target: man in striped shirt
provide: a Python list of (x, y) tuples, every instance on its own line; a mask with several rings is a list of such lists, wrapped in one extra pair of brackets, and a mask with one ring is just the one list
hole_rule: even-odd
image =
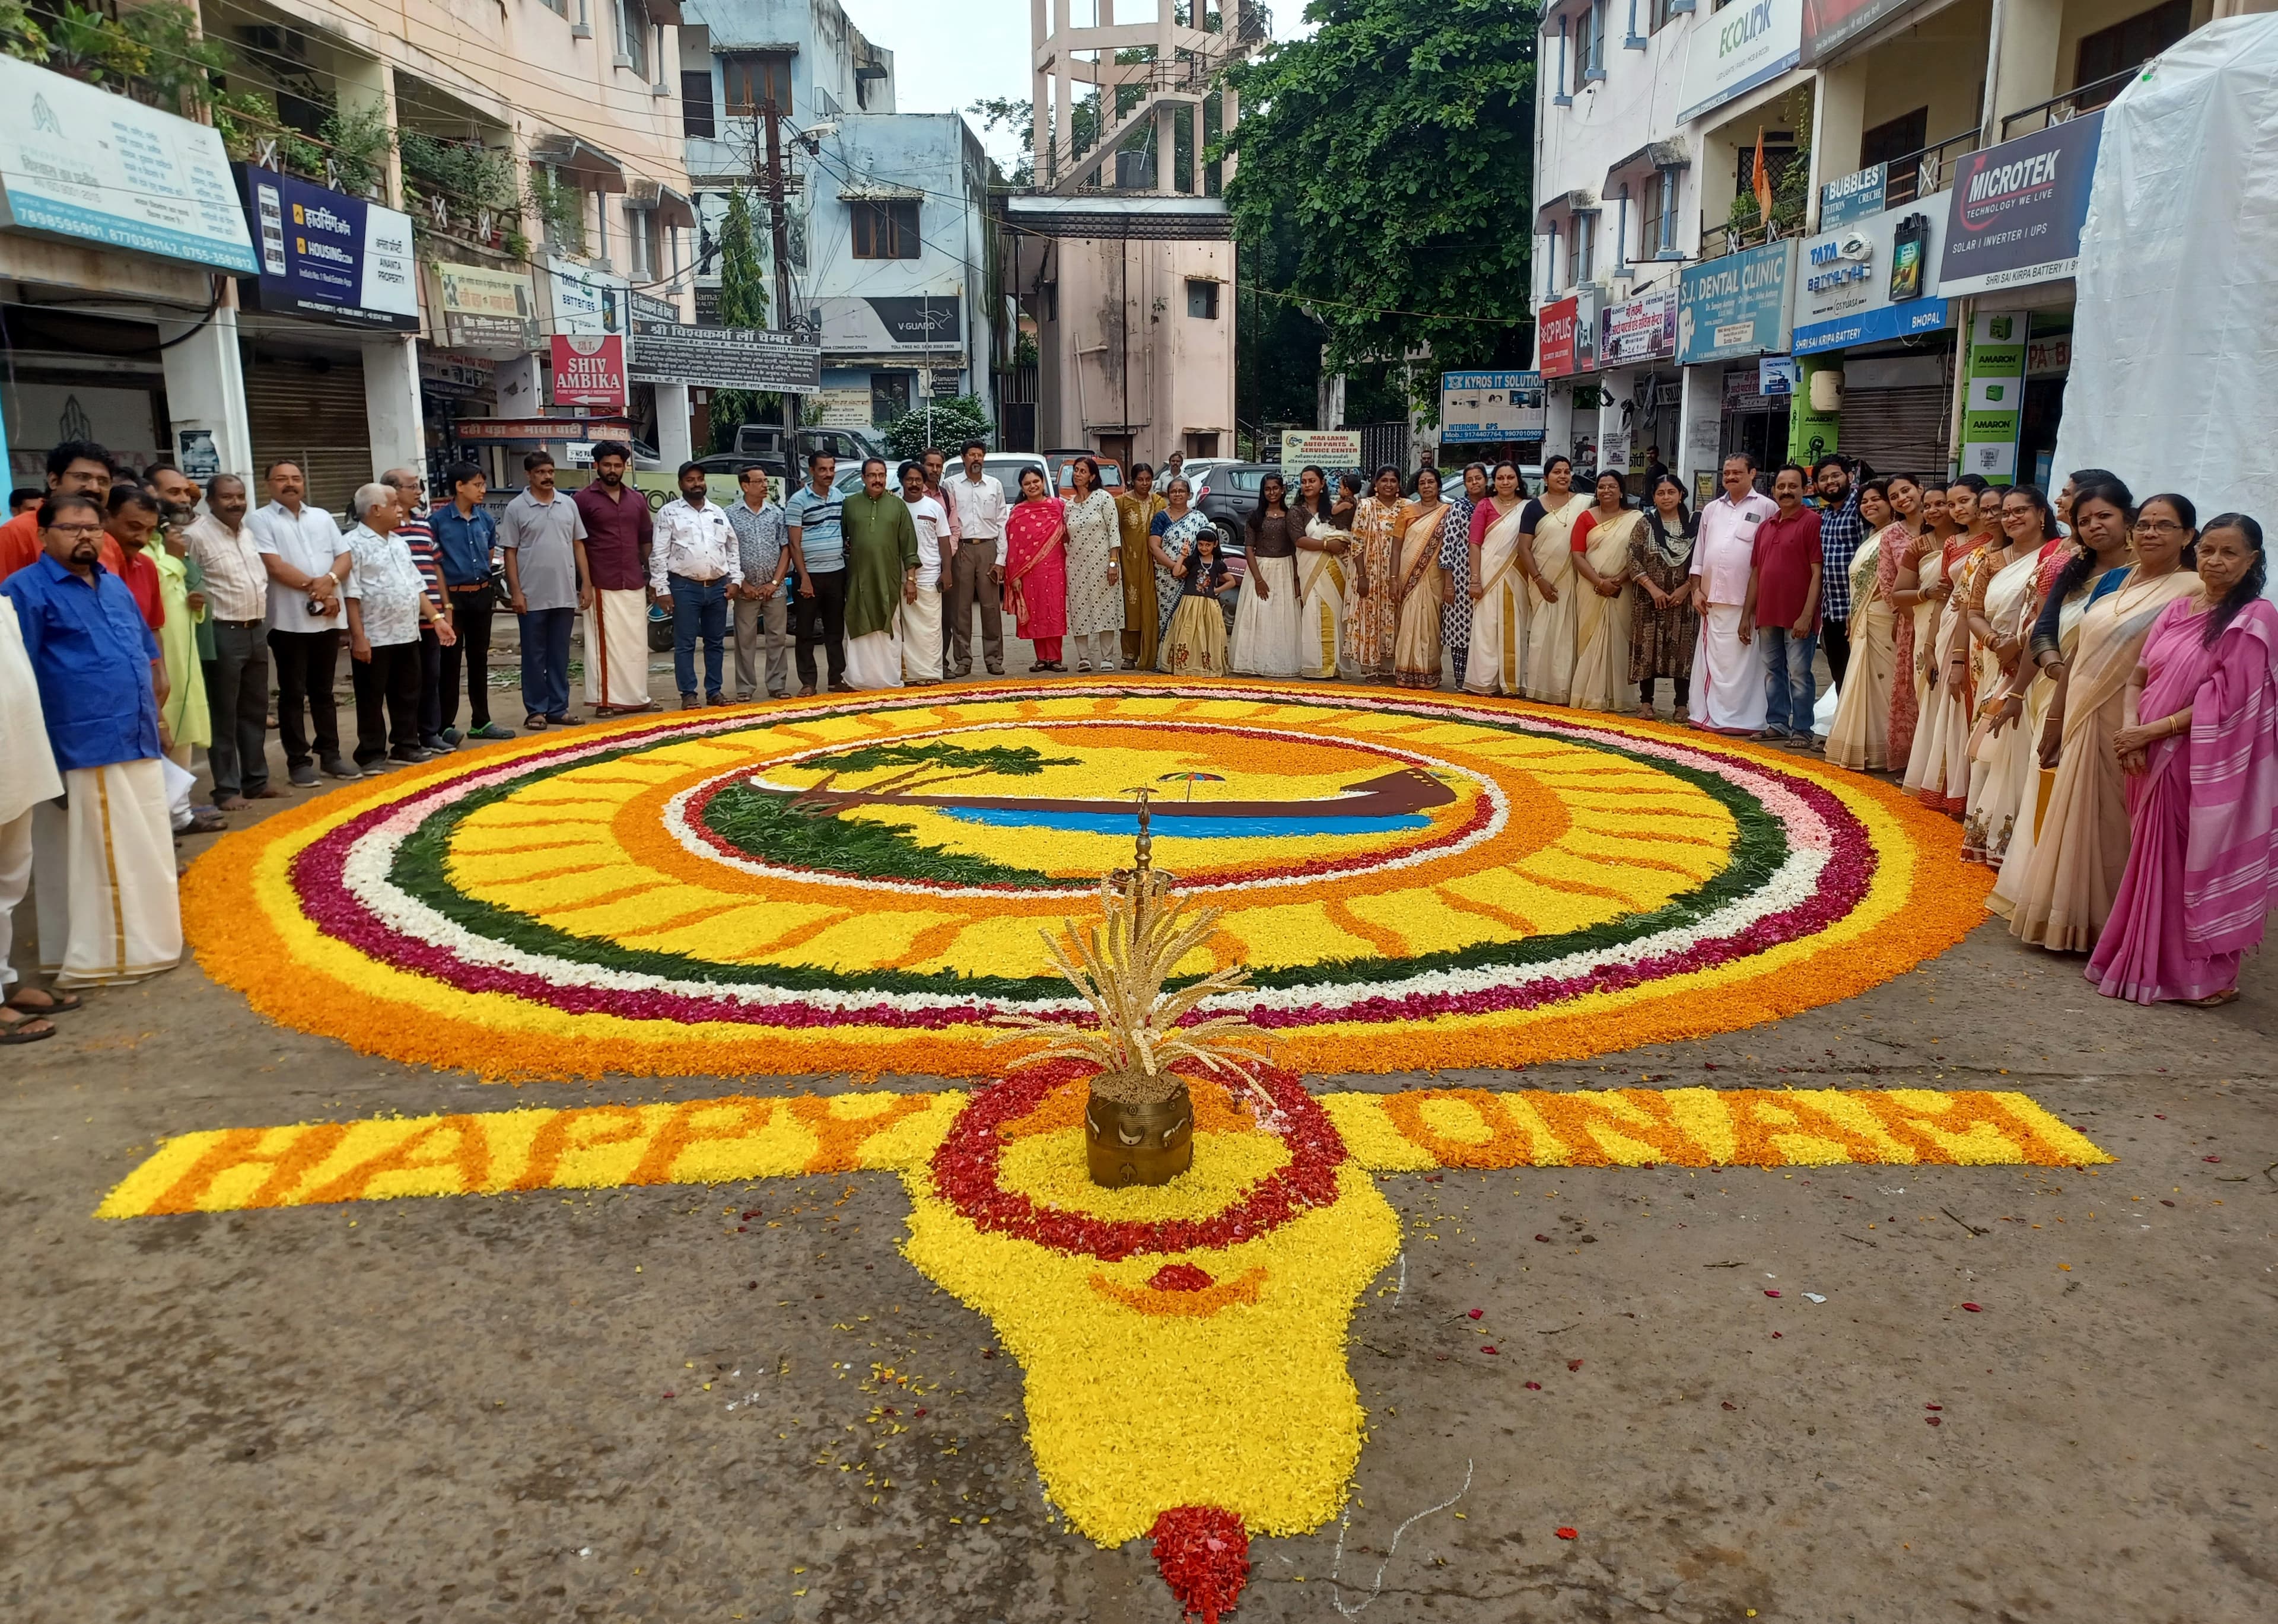
[(442, 735), (441, 647), (437, 628), (448, 623), (450, 599), (442, 571), (440, 546), (435, 537), (421, 473), (411, 467), (387, 469), (381, 480), (397, 492), (400, 520), (394, 535), (405, 543), (421, 576), (424, 594), (434, 605), (433, 618), (420, 620), (420, 684), (417, 711), (419, 746), (432, 753), (455, 748)]
[(1823, 621), (1822, 640), (1835, 685), (1839, 689), (1846, 673), (1850, 652), (1847, 632), (1852, 612), (1850, 574), (1853, 560), (1865, 540), (1865, 524), (1859, 513), (1859, 492), (1846, 459), (1831, 454), (1821, 459), (1813, 471), (1821, 522)]

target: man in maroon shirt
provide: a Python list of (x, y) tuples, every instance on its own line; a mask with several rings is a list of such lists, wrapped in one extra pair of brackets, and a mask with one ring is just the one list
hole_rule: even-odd
[(1822, 546), (1820, 515), (1802, 506), (1809, 475), (1793, 462), (1779, 469), (1771, 492), (1779, 512), (1759, 525), (1754, 546), (1747, 603), (1743, 614), (1741, 637), (1758, 639), (1766, 680), (1766, 726), (1754, 738), (1797, 749), (1815, 749), (1816, 658), (1819, 627)]
[(594, 446), (594, 480), (572, 498), (583, 519), (587, 538), (576, 545), (581, 576), (590, 584), (581, 595), (585, 650), (585, 699), (602, 716), (657, 709), (647, 692), (648, 660), (646, 570), (653, 535), (652, 515), (645, 493), (624, 483), (631, 452), (623, 442), (603, 441)]

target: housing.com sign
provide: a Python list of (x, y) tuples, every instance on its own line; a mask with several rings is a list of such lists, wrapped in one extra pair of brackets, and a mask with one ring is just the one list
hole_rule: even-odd
[(1679, 122), (1688, 122), (1796, 66), (1800, 56), (1804, 0), (1738, 0), (1716, 11), (1696, 16), (1680, 92)]

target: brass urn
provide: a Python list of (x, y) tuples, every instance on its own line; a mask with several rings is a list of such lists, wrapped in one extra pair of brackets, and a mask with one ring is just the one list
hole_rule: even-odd
[(1175, 1079), (1166, 1099), (1132, 1099), (1133, 1093), (1158, 1091), (1132, 1088), (1131, 1084), (1146, 1084), (1153, 1079), (1126, 1077), (1111, 1079), (1104, 1075), (1093, 1082), (1084, 1115), (1088, 1169), (1092, 1183), (1107, 1188), (1164, 1185), (1189, 1169), (1193, 1157), (1193, 1115), (1187, 1085)]
[(1080, 934), (1071, 922), (1059, 941), (1045, 934), (1047, 952), (1091, 1012), (1092, 1020), (1061, 1021), (1005, 1014), (1000, 1041), (1043, 1038), (1047, 1044), (1031, 1058), (1068, 1057), (1096, 1065), (1084, 1112), (1088, 1173), (1094, 1184), (1108, 1188), (1164, 1186), (1190, 1169), (1193, 1159), (1193, 1111), (1188, 1086), (1171, 1068), (1182, 1064), (1239, 1083), (1248, 1081), (1246, 1065), (1265, 1059), (1242, 1041), (1264, 1036), (1235, 1015), (1201, 1015), (1198, 1007), (1209, 998), (1245, 988), (1248, 978), (1240, 965), (1221, 966), (1172, 991), (1165, 986), (1175, 964), (1210, 939), (1220, 915), (1213, 907), (1188, 917), (1171, 873), (1152, 867), (1148, 787), (1130, 791), (1139, 804), (1135, 865), (1106, 875), (1101, 888), (1103, 920)]

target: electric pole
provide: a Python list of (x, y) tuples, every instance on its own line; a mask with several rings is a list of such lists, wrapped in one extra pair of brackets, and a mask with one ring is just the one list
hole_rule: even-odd
[[(767, 157), (765, 185), (769, 205), (772, 255), (774, 263), (778, 331), (789, 332), (794, 324), (790, 276), (788, 222), (785, 199), (787, 188), (780, 141), (781, 110), (771, 94), (762, 104)], [(798, 396), (787, 391), (783, 394), (786, 458), (785, 491), (786, 496), (799, 482), (797, 439)]]

